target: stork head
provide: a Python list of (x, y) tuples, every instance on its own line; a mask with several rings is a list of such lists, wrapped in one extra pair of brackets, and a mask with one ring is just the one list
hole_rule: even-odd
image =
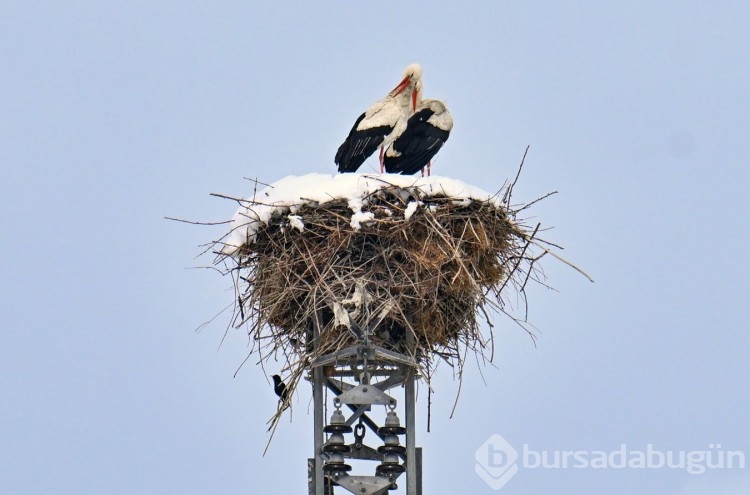
[(399, 84), (390, 92), (390, 96), (396, 96), (403, 92), (407, 87), (412, 86), (419, 80), (421, 79), (422, 75), (422, 67), (418, 64), (415, 63), (408, 65), (404, 71), (403, 78)]
[(421, 79), (423, 71), (421, 65), (417, 63), (412, 63), (405, 68), (404, 73), (404, 78), (408, 77), (415, 81)]

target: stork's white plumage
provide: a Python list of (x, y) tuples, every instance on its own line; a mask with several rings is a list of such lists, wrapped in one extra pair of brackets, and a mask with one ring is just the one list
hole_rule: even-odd
[(408, 175), (414, 174), (420, 169), (424, 176), (424, 169), (426, 165), (430, 175), (431, 161), (447, 140), (453, 127), (453, 119), (444, 102), (433, 99), (422, 100), (422, 81), (417, 81), (412, 99), (414, 111), (407, 122), (407, 128), (393, 142), (386, 152), (384, 159), (384, 165), (387, 172)]
[(405, 131), (413, 107), (415, 86), (422, 76), (422, 67), (418, 64), (411, 64), (405, 69), (402, 81), (384, 98), (371, 105), (356, 121), (348, 136), (338, 149), (334, 160), (340, 173), (355, 172), (370, 155), (380, 146), (381, 173), (383, 169), (383, 152), (386, 147)]

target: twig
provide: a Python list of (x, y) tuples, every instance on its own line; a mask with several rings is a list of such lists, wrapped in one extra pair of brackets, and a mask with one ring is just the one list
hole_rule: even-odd
[(219, 225), (228, 224), (232, 222), (232, 220), (223, 221), (217, 222), (208, 222), (192, 221), (165, 216), (164, 219), (185, 223), (196, 225), (208, 225), (206, 226)]
[(509, 204), (512, 196), (512, 192), (520, 176), (526, 157), (530, 147), (530, 145), (527, 145), (517, 171), (515, 178), (507, 189), (502, 201), (505, 205)]

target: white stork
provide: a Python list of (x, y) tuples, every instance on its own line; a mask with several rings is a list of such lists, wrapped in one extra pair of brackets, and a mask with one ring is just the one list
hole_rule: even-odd
[(384, 162), (385, 168), (388, 173), (398, 173), (406, 175), (414, 174), (421, 169), (424, 176), (424, 167), (427, 166), (427, 175), (430, 176), (431, 161), (447, 140), (453, 127), (453, 119), (444, 102), (433, 99), (422, 100), (422, 82), (418, 81), (415, 86), (413, 102), (414, 112), (408, 120), (406, 130), (394, 140), (391, 146), (385, 153)]
[(379, 146), (381, 173), (383, 172), (383, 157), (384, 149), (406, 129), (408, 119), (416, 97), (415, 86), (422, 76), (422, 67), (418, 64), (411, 64), (405, 68), (403, 79), (386, 97), (373, 104), (357, 119), (348, 136), (338, 149), (334, 159), (340, 173), (355, 172), (362, 164)]

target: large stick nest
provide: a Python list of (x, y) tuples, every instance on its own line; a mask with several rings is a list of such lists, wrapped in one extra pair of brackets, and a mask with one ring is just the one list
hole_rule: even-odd
[[(236, 298), (234, 325), (245, 325), (263, 360), (282, 352), (295, 385), (311, 359), (353, 344), (357, 339), (351, 326), (373, 330), (368, 337), (375, 344), (410, 355), (429, 368), (436, 356), (460, 367), (468, 350), (492, 359), (492, 332), (482, 335), (479, 322), (486, 321), (491, 329), (490, 313), (505, 312), (508, 300), (517, 300), (525, 307), (525, 286), (529, 279), (537, 279), (536, 261), (549, 250), (533, 250), (536, 231), (521, 225), (515, 216), (526, 207), (510, 207), (508, 190), (502, 203), (494, 198), (484, 201), (423, 194), (416, 188), (388, 186), (367, 195), (363, 202), (373, 217), (358, 228), (352, 228), (352, 210), (345, 199), (300, 205), (291, 216), (288, 210), (275, 215), (232, 255), (218, 254), (235, 278)], [(312, 326), (317, 317), (321, 330), (318, 346), (312, 347)], [(242, 203), (252, 208), (252, 200)]]

